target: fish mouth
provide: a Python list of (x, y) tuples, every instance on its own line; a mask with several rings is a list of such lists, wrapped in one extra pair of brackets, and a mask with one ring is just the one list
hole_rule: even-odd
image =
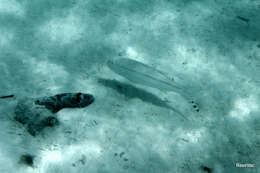
[(85, 94), (84, 96), (84, 100), (86, 100), (88, 104), (88, 105), (94, 102), (95, 99), (93, 95), (89, 94)]
[(89, 99), (90, 104), (93, 103), (95, 99), (94, 96), (91, 95)]

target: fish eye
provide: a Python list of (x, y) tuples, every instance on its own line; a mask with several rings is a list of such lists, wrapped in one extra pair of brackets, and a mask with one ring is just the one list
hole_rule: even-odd
[(76, 98), (77, 101), (80, 101), (82, 98), (81, 94), (82, 95), (81, 93), (77, 93)]
[(84, 99), (84, 95), (82, 93), (80, 96), (81, 100)]

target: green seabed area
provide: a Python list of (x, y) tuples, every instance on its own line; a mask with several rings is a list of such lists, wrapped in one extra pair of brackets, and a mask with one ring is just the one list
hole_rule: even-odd
[[(189, 0), (116, 0), (112, 1), (104, 0), (44, 0), (32, 1), (0, 0), (0, 173), (161, 173), (256, 173), (260, 171), (260, 78), (260, 0), (211, 0), (207, 1)], [(73, 108), (66, 107), (53, 112), (35, 105), (35, 99), (50, 97), (63, 93), (87, 93), (93, 95), (95, 101), (91, 100), (91, 104), (85, 107), (74, 104)], [(39, 127), (43, 118), (55, 116), (55, 126)], [(18, 113), (20, 118), (27, 118), (24, 124), (15, 120)], [(81, 94), (74, 94), (72, 101), (79, 101)], [(36, 130), (37, 134), (31, 135), (29, 129)]]

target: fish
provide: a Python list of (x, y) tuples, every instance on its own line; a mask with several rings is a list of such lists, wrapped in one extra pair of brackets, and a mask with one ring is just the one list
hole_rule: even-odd
[(0, 96), (0, 100), (1, 99), (11, 98), (14, 97), (13, 93), (12, 95)]
[(119, 58), (121, 59), (112, 60), (108, 60), (107, 63), (108, 68), (117, 74), (134, 83), (158, 89), (161, 91), (168, 92), (174, 92), (178, 94), (182, 97), (187, 101), (187, 104), (191, 104), (193, 108), (196, 112), (200, 112), (199, 109), (198, 105), (196, 102), (192, 92), (192, 88), (182, 85), (179, 83), (170, 79), (169, 78), (165, 73), (141, 62), (132, 59), (126, 58)]
[(77, 92), (79, 93), (62, 93), (51, 96), (47, 96), (34, 98), (27, 97), (20, 100), (18, 100), (14, 113), (15, 114), (14, 119), (21, 124), (25, 126), (30, 135), (34, 136), (38, 135), (41, 131), (47, 127), (54, 127), (59, 125), (59, 118), (54, 114), (64, 108), (82, 108), (87, 106), (93, 103), (95, 99), (93, 95)]
[(247, 23), (249, 23), (250, 20), (246, 18), (241, 16), (237, 16), (238, 19)]
[(90, 94), (86, 94), (82, 93), (78, 92), (80, 93), (63, 93), (52, 96), (44, 97), (39, 98), (35, 100), (35, 104), (37, 105), (41, 105), (45, 106), (45, 108), (49, 109), (52, 113), (56, 113), (62, 109), (65, 108), (80, 108), (85, 107), (93, 103), (95, 99), (94, 100), (94, 96)]
[(126, 58), (122, 58), (120, 59), (114, 60), (110, 60), (107, 62), (107, 66), (114, 72), (132, 82), (138, 84), (142, 85), (147, 86), (168, 92), (172, 91), (178, 93), (187, 98), (189, 96), (185, 93), (185, 89), (179, 84), (177, 82), (173, 81), (162, 72), (147, 65), (141, 62), (134, 60)]

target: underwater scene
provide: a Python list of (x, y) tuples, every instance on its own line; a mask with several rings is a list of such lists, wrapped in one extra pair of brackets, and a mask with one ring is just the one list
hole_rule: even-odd
[(255, 0), (124, 0), (40, 0), (36, 1), (0, 0), (0, 173), (260, 173), (260, 0)]

